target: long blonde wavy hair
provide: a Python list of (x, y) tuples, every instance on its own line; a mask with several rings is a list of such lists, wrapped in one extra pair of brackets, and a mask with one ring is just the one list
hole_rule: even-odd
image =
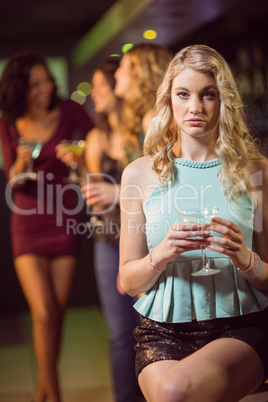
[(244, 121), (244, 107), (236, 85), (235, 79), (229, 66), (223, 57), (215, 50), (205, 45), (191, 45), (178, 52), (169, 65), (163, 81), (158, 90), (156, 104), (156, 115), (149, 125), (144, 144), (144, 154), (153, 158), (153, 168), (157, 173), (164, 186), (175, 177), (173, 147), (177, 142), (180, 146), (180, 137), (178, 128), (173, 117), (173, 112), (171, 108), (171, 91), (173, 79), (185, 68), (189, 67), (199, 72), (207, 74), (213, 77), (219, 91), (220, 101), (220, 114), (218, 128), (218, 136), (215, 146), (216, 155), (222, 159), (222, 166), (218, 175), (222, 185), (223, 193), (231, 195), (231, 199), (235, 199), (246, 192), (250, 192), (251, 188), (250, 180), (244, 169), (251, 157), (261, 157), (257, 146)]
[(125, 100), (123, 110), (123, 123), (127, 132), (138, 137), (142, 129), (142, 120), (147, 111), (155, 107), (156, 93), (159, 86), (163, 80), (167, 67), (173, 56), (171, 52), (166, 48), (157, 44), (140, 43), (133, 46), (127, 53), (130, 58), (133, 69), (135, 68), (136, 74), (133, 74), (130, 78), (131, 82), (130, 89)]

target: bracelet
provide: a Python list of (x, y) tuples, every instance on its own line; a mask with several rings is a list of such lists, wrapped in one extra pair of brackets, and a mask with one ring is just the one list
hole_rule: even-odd
[(249, 280), (250, 279), (255, 279), (259, 274), (261, 270), (261, 268), (262, 262), (260, 257), (257, 253), (253, 252), (254, 257), (254, 270), (253, 270), (251, 275), (246, 275), (245, 278)]
[(154, 266), (152, 262), (152, 255), (153, 249), (152, 249), (149, 254), (149, 260), (152, 271), (153, 270), (160, 273), (160, 272), (164, 272), (166, 270), (166, 266), (163, 270), (157, 270)]
[(251, 251), (248, 247), (247, 249), (250, 253), (250, 259), (248, 267), (246, 270), (242, 270), (239, 268), (237, 268), (240, 273), (243, 274), (247, 273), (252, 270), (253, 266), (252, 264), (254, 263), (254, 258), (252, 250)]
[(239, 271), (242, 276), (249, 280), (250, 279), (255, 279), (259, 274), (261, 270), (261, 268), (262, 262), (260, 257), (257, 253), (253, 252), (250, 249), (251, 253), (251, 259), (249, 268), (246, 268), (248, 269), (244, 271), (240, 269)]

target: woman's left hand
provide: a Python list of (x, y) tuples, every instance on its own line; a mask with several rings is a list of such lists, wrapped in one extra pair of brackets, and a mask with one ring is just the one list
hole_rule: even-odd
[(215, 236), (209, 236), (205, 239), (213, 244), (207, 245), (207, 248), (225, 255), (229, 256), (233, 265), (242, 270), (246, 270), (249, 266), (250, 262), (250, 252), (247, 248), (245, 242), (242, 230), (236, 225), (232, 222), (228, 220), (217, 217), (213, 217), (209, 229), (213, 231), (222, 235), (221, 237)]
[(62, 161), (65, 165), (70, 166), (71, 166), (72, 163), (76, 162), (75, 158), (73, 153), (69, 152), (63, 144), (58, 144), (55, 148), (56, 153), (56, 157)]
[(90, 206), (98, 205), (99, 206), (105, 206), (119, 203), (119, 185), (116, 185), (102, 181), (98, 182), (93, 182), (83, 186), (82, 189), (83, 198), (85, 199), (87, 204)]

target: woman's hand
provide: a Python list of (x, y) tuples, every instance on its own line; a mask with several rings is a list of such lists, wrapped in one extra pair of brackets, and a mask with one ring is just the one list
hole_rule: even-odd
[(187, 251), (196, 250), (204, 248), (208, 245), (207, 238), (210, 234), (210, 230), (205, 226), (200, 224), (190, 223), (176, 223), (171, 225), (164, 239), (155, 249), (153, 255), (153, 260), (155, 268), (160, 270), (164, 269), (165, 265), (169, 262), (173, 260), (179, 255)]
[(82, 189), (83, 198), (86, 200), (87, 205), (92, 206), (96, 205), (99, 206), (116, 205), (119, 201), (119, 194), (120, 192), (119, 185), (116, 185), (102, 181), (97, 182), (93, 182), (83, 186)]
[(32, 148), (24, 145), (20, 145), (16, 147), (17, 157), (15, 162), (15, 166), (16, 174), (25, 172), (29, 163), (31, 159), (32, 152)]
[(210, 230), (223, 235), (220, 237), (214, 236), (210, 236), (206, 239), (211, 243), (217, 243), (207, 245), (207, 248), (225, 255), (229, 256), (233, 265), (242, 270), (246, 270), (249, 266), (250, 262), (250, 252), (247, 248), (244, 239), (243, 233), (241, 229), (231, 221), (218, 217), (214, 217), (209, 228)]
[(10, 184), (11, 184), (14, 189), (17, 188), (23, 188), (27, 180), (26, 173), (32, 154), (32, 148), (24, 145), (18, 145), (16, 149), (16, 155), (17, 153), (16, 159), (14, 163), (11, 167), (9, 173)]
[(65, 165), (70, 166), (71, 166), (72, 163), (76, 163), (75, 157), (73, 153), (68, 151), (64, 145), (62, 144), (58, 144), (55, 149), (56, 153), (56, 157), (62, 161)]

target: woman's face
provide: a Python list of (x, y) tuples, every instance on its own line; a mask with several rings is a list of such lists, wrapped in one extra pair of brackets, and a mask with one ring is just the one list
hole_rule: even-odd
[(116, 83), (115, 89), (115, 93), (118, 97), (125, 98), (126, 98), (131, 88), (131, 77), (133, 73), (131, 59), (129, 55), (125, 54), (122, 58), (120, 62), (120, 66), (118, 68), (115, 73)]
[(45, 67), (41, 63), (40, 65), (36, 65), (31, 68), (29, 75), (29, 88), (27, 97), (27, 101), (28, 107), (35, 106), (33, 107), (38, 107), (46, 109), (50, 106), (52, 94), (54, 90), (54, 85)]
[(114, 94), (114, 91), (102, 72), (98, 70), (93, 74), (92, 85), (92, 89), (91, 96), (94, 103), (96, 113), (102, 113), (107, 114), (114, 110), (116, 106), (116, 98)]
[(217, 130), (220, 112), (220, 101), (219, 92), (215, 80), (210, 75), (196, 71), (190, 68), (185, 68), (173, 80), (171, 91), (171, 100), (174, 118), (180, 130), (180, 135), (182, 136), (186, 134), (193, 137), (200, 138), (207, 136), (211, 136), (217, 139)]

